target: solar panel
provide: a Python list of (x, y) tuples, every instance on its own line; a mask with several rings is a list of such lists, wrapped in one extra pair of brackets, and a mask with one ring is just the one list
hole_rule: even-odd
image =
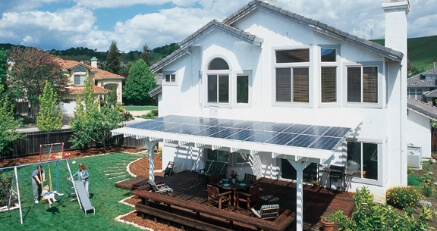
[(280, 133), (278, 134), (270, 139), (271, 140), (266, 141), (267, 143), (280, 145), (284, 145), (291, 141), (292, 140), (296, 137), (298, 136), (298, 134), (288, 133)]
[(286, 144), (290, 146), (303, 147), (307, 147), (311, 145), (314, 141), (318, 139), (318, 136), (304, 135), (300, 135), (288, 143)]
[(320, 149), (327, 150), (333, 150), (337, 145), (350, 130), (349, 128), (341, 127), (318, 126), (312, 125), (279, 123), (259, 121), (235, 120), (200, 117), (182, 116), (171, 115), (134, 124), (128, 125), (129, 128), (149, 130), (180, 134), (236, 140), (248, 142), (266, 143), (276, 145), (282, 145)]

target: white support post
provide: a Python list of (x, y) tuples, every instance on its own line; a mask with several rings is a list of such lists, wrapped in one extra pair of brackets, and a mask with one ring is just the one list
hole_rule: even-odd
[(296, 230), (298, 231), (302, 231), (303, 229), (303, 170), (312, 163), (308, 161), (295, 161), (288, 159), (288, 160), (292, 166), (296, 169), (297, 176), (296, 189)]
[(150, 181), (155, 182), (154, 173), (154, 147), (158, 142), (158, 140), (151, 141), (146, 139), (145, 141), (149, 154), (149, 180), (152, 180)]
[(20, 223), (23, 224), (22, 206), (21, 203), (21, 197), (19, 189), (18, 174), (17, 170), (17, 166), (14, 166), (14, 171), (16, 187), (16, 192), (18, 200), (19, 211), (20, 215)]

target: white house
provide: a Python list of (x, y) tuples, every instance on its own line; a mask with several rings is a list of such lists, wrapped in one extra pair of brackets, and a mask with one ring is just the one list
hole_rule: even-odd
[(182, 41), (178, 50), (150, 68), (154, 73), (162, 73), (162, 87), (154, 92), (159, 102), (159, 119), (115, 130), (112, 134), (122, 134), (146, 140), (150, 149), (157, 142), (163, 142), (163, 165), (175, 160), (175, 172), (198, 168), (207, 160), (228, 161), (228, 172), (234, 169), (243, 175), (248, 172), (258, 176), (290, 180), (295, 179), (297, 183), (297, 230), (302, 230), (302, 205), (299, 201), (302, 194), (302, 183), (307, 180), (303, 171), (309, 165), (328, 188), (327, 173), (320, 170), (331, 165), (344, 166), (352, 175), (346, 189), (353, 192), (358, 187), (367, 186), (379, 201), (385, 201), (385, 192), (389, 187), (407, 185), (407, 151), (406, 133), (407, 109), (407, 27), (408, 1), (392, 1), (381, 4), (386, 16), (386, 46), (382, 46), (346, 33), (322, 23), (276, 7), (266, 1), (253, 0), (223, 21), (212, 21)]

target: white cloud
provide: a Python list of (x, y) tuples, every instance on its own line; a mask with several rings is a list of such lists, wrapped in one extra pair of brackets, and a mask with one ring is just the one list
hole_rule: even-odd
[[(213, 19), (222, 20), (249, 2), (250, 0), (118, 0), (91, 1), (87, 0), (72, 0), (67, 2), (77, 4), (72, 7), (49, 12), (39, 10), (44, 3), (58, 2), (66, 0), (26, 0), (0, 1), (0, 13), (4, 12), (0, 20), (0, 43), (11, 43), (37, 46), (46, 49), (66, 49), (72, 47), (85, 47), (105, 51), (109, 48), (111, 41), (116, 41), (119, 49), (123, 51), (142, 50), (142, 45), (147, 44), (151, 48), (181, 41)], [(368, 39), (384, 38), (384, 13), (381, 7), (381, 0), (362, 0), (358, 1), (344, 0), (315, 0), (311, 1), (303, 0), (277, 0), (276, 6), (312, 19), (320, 21), (348, 33)], [(411, 11), (408, 16), (409, 28), (409, 36), (414, 37), (436, 35), (437, 31), (435, 24), (437, 17), (435, 10), (437, 0), (410, 0)], [(150, 6), (154, 8), (161, 6), (171, 7), (153, 13), (133, 15), (128, 19), (119, 21), (110, 26), (105, 26), (111, 30), (99, 30), (100, 23), (94, 13), (95, 8), (102, 11), (108, 8), (123, 10), (136, 5)]]

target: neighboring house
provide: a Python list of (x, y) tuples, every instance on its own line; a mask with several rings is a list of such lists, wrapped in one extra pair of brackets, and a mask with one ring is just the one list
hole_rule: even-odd
[(432, 105), (422, 101), (408, 98), (408, 114), (407, 133), (408, 155), (408, 167), (420, 167), (420, 161), (424, 158), (431, 158), (431, 155), (434, 150), (436, 139), (432, 126), (431, 121), (433, 120), (437, 120), (437, 108)]
[(67, 94), (63, 96), (63, 102), (61, 103), (61, 107), (64, 114), (72, 115), (76, 104), (75, 101), (78, 95), (83, 95), (85, 88), (84, 84), (87, 76), (89, 76), (93, 85), (94, 94), (96, 98), (98, 97), (107, 95), (111, 90), (116, 90), (117, 94), (117, 103), (122, 105), (122, 82), (125, 78), (122, 76), (103, 70), (97, 68), (97, 60), (94, 56), (91, 60), (91, 66), (74, 60), (64, 60), (60, 58), (56, 58), (55, 61), (61, 66), (63, 73), (69, 77), (69, 84), (67, 88)]
[[(254, 0), (221, 22), (214, 20), (180, 42), (180, 48), (150, 68), (155, 73), (162, 73), (162, 85), (152, 93), (158, 97), (160, 118), (114, 130), (113, 135), (121, 134), (145, 140), (150, 151), (157, 142), (163, 142), (162, 168), (170, 161), (175, 161), (175, 171), (200, 169), (205, 161), (224, 161), (228, 163), (228, 171), (237, 170), (241, 177), (246, 173), (252, 173), (260, 177), (288, 180), (297, 179), (296, 218), (297, 230), (302, 230), (302, 181), (310, 182), (306, 175), (308, 168), (315, 172), (314, 177), (320, 176), (323, 185), (330, 187), (327, 174), (321, 170), (331, 165), (343, 166), (352, 174), (347, 185), (347, 190), (352, 191), (366, 185), (378, 201), (385, 202), (385, 191), (392, 186), (407, 186), (407, 143), (406, 139), (407, 107), (407, 27), (408, 1), (392, 1), (381, 4), (386, 16), (385, 46), (359, 38), (322, 23), (276, 7), (263, 1)], [(152, 180), (154, 167), (151, 163), (149, 169)]]
[(432, 69), (408, 78), (407, 82), (408, 84), (408, 97), (417, 100), (426, 102), (432, 105), (436, 105), (435, 100), (437, 97), (437, 68)]

